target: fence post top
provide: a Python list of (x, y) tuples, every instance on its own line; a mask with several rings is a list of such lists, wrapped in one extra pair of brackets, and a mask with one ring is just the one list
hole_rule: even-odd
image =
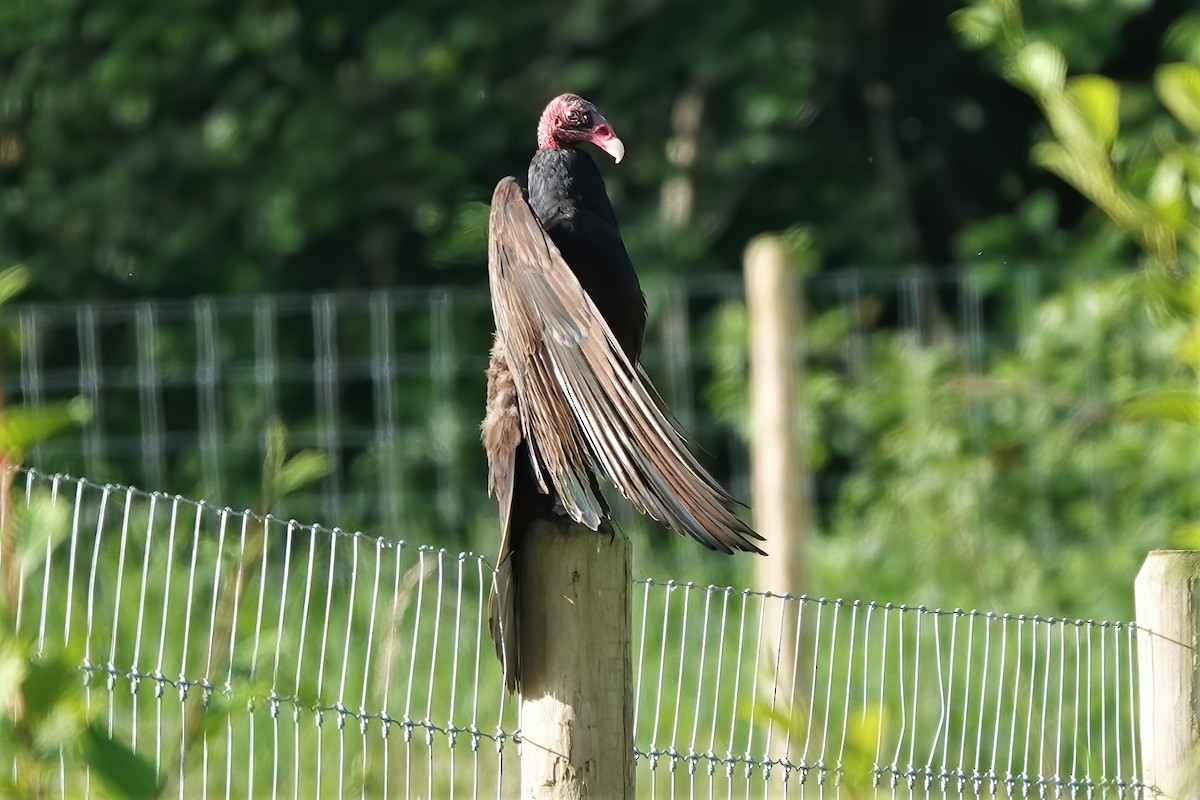
[(1149, 551), (1137, 576), (1137, 582), (1183, 580), (1200, 577), (1200, 550), (1168, 550), (1162, 549)]

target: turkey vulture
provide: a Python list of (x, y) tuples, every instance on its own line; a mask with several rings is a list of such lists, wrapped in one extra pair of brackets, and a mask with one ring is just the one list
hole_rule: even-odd
[(625, 148), (593, 103), (566, 93), (549, 102), (538, 125), (538, 149), (529, 166), (527, 192), (511, 176), (501, 180), (494, 191), (489, 222), (489, 281), (496, 331), (487, 374), (487, 408), (481, 431), (489, 467), (489, 492), (499, 503), (501, 543), (491, 601), (491, 631), (510, 691), (520, 688), (516, 596), (518, 580), (512, 556), (526, 527), (535, 519), (561, 513), (595, 531), (607, 526), (609, 510), (599, 490), (595, 472), (600, 472), (641, 512), (715, 550), (762, 552), (751, 540), (763, 539), (729, 510), (734, 501), (689, 452), (638, 363), (646, 322), (646, 304), (598, 168), (577, 145), (590, 141), (620, 162)]

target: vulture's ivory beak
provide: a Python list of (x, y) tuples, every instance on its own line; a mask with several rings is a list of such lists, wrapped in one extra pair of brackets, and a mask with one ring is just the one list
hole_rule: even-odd
[(615, 134), (612, 128), (603, 117), (597, 116), (595, 127), (592, 129), (590, 138), (593, 143), (613, 157), (614, 161), (618, 163), (623, 159), (625, 148), (622, 142)]
[(620, 163), (623, 158), (625, 151), (625, 147), (619, 138), (614, 136), (604, 141), (598, 141), (597, 144), (602, 149), (613, 157), (615, 163)]

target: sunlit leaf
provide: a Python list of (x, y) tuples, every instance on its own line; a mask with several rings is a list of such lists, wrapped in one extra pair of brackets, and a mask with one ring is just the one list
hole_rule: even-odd
[(24, 290), (30, 282), (30, 275), (28, 269), (22, 266), (14, 266), (0, 272), (0, 305), (5, 304)]
[(1109, 78), (1097, 75), (1087, 75), (1071, 79), (1066, 87), (1068, 92), (1096, 137), (1106, 150), (1111, 147), (1118, 133), (1119, 123), (1120, 90), (1117, 84)]
[(1192, 550), (1200, 550), (1200, 523), (1183, 525), (1171, 533), (1170, 546), (1175, 549)]
[(1164, 65), (1155, 74), (1155, 88), (1163, 103), (1174, 116), (1193, 133), (1200, 136), (1200, 66), (1182, 63)]
[(1042, 41), (1035, 41), (1024, 46), (1010, 64), (1008, 69), (1010, 78), (1038, 96), (1054, 93), (1063, 89), (1066, 77), (1067, 65), (1064, 57), (1060, 50), (1050, 43)]
[(311, 450), (305, 450), (296, 454), (285, 463), (279, 471), (276, 480), (277, 491), (279, 496), (286, 495), (320, 479), (329, 473), (331, 468), (331, 461), (327, 454)]
[(1179, 422), (1190, 425), (1200, 425), (1200, 392), (1181, 389), (1164, 389), (1139, 396), (1126, 402), (1122, 407), (1123, 414), (1131, 418)]

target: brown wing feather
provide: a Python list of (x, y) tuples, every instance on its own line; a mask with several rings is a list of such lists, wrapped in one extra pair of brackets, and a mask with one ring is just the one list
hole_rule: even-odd
[(517, 654), (516, 582), (514, 578), (511, 548), (513, 499), (515, 483), (516, 456), (521, 440), (517, 393), (512, 374), (508, 367), (502, 344), (495, 340), (490, 356), (487, 374), (486, 413), (481, 428), (481, 438), (487, 455), (489, 471), (489, 494), (498, 501), (501, 533), (500, 553), (489, 601), (490, 631), (498, 657), (504, 667), (506, 684), (511, 692), (519, 688), (519, 662)]
[(623, 352), (611, 330), (537, 220), (513, 177), (498, 183), (493, 198), (489, 229), (489, 274), (498, 345), (502, 345), (516, 390), (522, 435), (536, 455), (534, 469), (542, 489), (552, 486), (565, 510), (575, 520), (596, 530), (604, 515), (603, 501), (592, 488), (589, 471), (597, 466), (638, 510), (715, 550), (763, 552), (751, 541), (763, 539), (728, 509), (735, 501), (703, 468), (685, 446), (682, 435), (661, 410), (651, 387)]

